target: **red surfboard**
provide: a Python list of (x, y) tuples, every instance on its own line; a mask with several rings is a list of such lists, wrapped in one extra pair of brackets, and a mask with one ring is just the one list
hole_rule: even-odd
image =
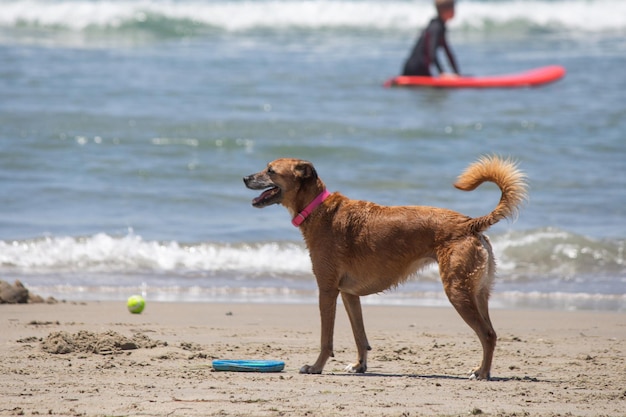
[(408, 76), (398, 76), (387, 80), (384, 84), (385, 87), (399, 86), (408, 87), (425, 87), (448, 88), (514, 88), (534, 86), (538, 86), (559, 80), (565, 75), (566, 71), (564, 67), (556, 65), (537, 68), (514, 74), (476, 77), (470, 76), (448, 77)]

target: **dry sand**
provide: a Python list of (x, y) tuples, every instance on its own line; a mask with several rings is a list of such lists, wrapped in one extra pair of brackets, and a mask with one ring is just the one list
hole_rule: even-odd
[[(392, 307), (364, 306), (366, 327), (372, 348), (367, 375), (344, 374), (343, 367), (357, 357), (345, 312), (339, 310), (335, 336), (335, 357), (328, 362), (324, 375), (300, 375), (297, 369), (316, 360), (319, 341), (319, 319), (316, 305), (280, 305), (149, 303), (142, 315), (128, 314), (123, 303), (90, 302), (28, 305), (0, 305), (0, 415), (129, 416), (455, 416), (479, 415), (496, 416), (626, 416), (626, 316), (620, 313), (493, 310), (492, 318), (499, 335), (491, 381), (469, 381), (466, 374), (480, 362), (481, 351), (478, 339), (451, 308)], [(286, 361), (285, 371), (277, 374), (212, 372), (211, 359), (277, 359)]]

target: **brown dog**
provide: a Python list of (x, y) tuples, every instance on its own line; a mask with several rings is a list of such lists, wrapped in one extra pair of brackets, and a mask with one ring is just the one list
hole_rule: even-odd
[(274, 204), (281, 204), (287, 208), (293, 218), (293, 223), (300, 228), (309, 251), (319, 290), (319, 305), (321, 316), (321, 351), (315, 363), (301, 367), (300, 373), (321, 373), (329, 357), (333, 356), (333, 337), (337, 298), (340, 293), (348, 314), (358, 351), (357, 362), (348, 366), (346, 370), (361, 373), (367, 370), (367, 353), (370, 348), (365, 332), (359, 297), (380, 292), (398, 285), (431, 262), (437, 262), (445, 292), (455, 309), (479, 337), (483, 350), (482, 364), (471, 373), (471, 378), (489, 379), (492, 359), (496, 343), (496, 335), (489, 318), (488, 301), (495, 273), (495, 264), (489, 239), (481, 233), (501, 219), (514, 216), (519, 206), (526, 197), (525, 175), (517, 169), (515, 163), (495, 157), (484, 157), (472, 165), (458, 178), (455, 187), (465, 191), (472, 191), (485, 181), (494, 182), (501, 190), (501, 198), (495, 209), (486, 216), (472, 218), (447, 209), (423, 206), (384, 207), (370, 202), (351, 200), (337, 192), (330, 194), (311, 163), (296, 159), (279, 159), (269, 163), (265, 170), (244, 178), (245, 185), (252, 190), (267, 189), (252, 202), (253, 206), (261, 208)]

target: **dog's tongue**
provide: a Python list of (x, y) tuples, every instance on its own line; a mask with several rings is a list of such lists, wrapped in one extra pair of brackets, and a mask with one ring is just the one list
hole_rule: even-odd
[(253, 199), (253, 204), (257, 204), (268, 198), (277, 191), (276, 190), (275, 188), (270, 188), (257, 197)]

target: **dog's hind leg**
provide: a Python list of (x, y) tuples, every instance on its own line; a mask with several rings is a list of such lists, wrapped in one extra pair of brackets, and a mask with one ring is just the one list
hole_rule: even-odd
[(477, 305), (480, 317), (479, 325), (477, 328), (472, 327), (476, 332), (481, 342), (483, 350), (483, 357), (481, 366), (472, 371), (470, 377), (472, 379), (490, 379), (490, 372), (492, 361), (497, 339), (497, 336), (490, 319), (488, 309), (488, 302), (489, 294), (482, 289), (476, 296)]
[[(493, 270), (493, 266), (489, 252), (482, 247), (476, 251), (474, 247), (467, 251), (462, 250), (455, 254), (445, 264), (440, 263), (440, 272), (446, 294), (451, 303), (464, 320), (476, 333), (481, 343), (483, 351), (482, 363), (478, 368), (472, 371), (470, 378), (486, 380), (490, 379), (490, 371), (497, 338), (496, 333), (490, 320), (488, 309), (488, 302)], [(456, 268), (449, 267), (454, 264)]]
[(336, 304), (339, 291), (336, 289), (323, 290), (319, 289), (319, 306), (321, 318), (321, 348), (320, 353), (316, 361), (313, 365), (305, 365), (298, 371), (302, 374), (321, 374), (326, 363), (329, 358), (334, 356), (333, 349), (333, 337), (336, 312)]
[(365, 331), (360, 300), (359, 296), (341, 292), (342, 300), (347, 311), (356, 343), (358, 354), (356, 363), (348, 365), (345, 369), (346, 371), (358, 373), (365, 373), (367, 369), (367, 353), (371, 348), (368, 343)]
[(480, 327), (480, 333), (474, 329), (479, 336), (483, 349), (483, 360), (481, 366), (471, 372), (470, 379), (489, 379), (491, 366), (497, 338), (496, 333), (490, 319), (488, 304), (495, 274), (496, 267), (491, 245), (487, 236), (480, 236), (480, 241), (484, 250), (480, 253), (486, 253), (487, 257), (484, 268), (479, 269), (482, 273), (479, 279), (479, 284), (476, 290), (475, 300), (482, 323)]
[[(476, 333), (480, 340), (483, 351), (483, 355), (482, 362), (479, 368), (473, 370), (470, 378), (475, 379), (482, 379), (486, 380), (490, 379), (490, 373), (491, 365), (496, 344), (497, 337), (490, 320), (489, 316), (480, 312), (486, 310), (486, 306), (487, 300), (483, 293), (475, 296), (469, 295), (464, 293), (460, 294), (457, 288), (453, 287), (445, 293), (454, 307), (464, 320)], [(479, 307), (480, 304), (485, 307)]]

